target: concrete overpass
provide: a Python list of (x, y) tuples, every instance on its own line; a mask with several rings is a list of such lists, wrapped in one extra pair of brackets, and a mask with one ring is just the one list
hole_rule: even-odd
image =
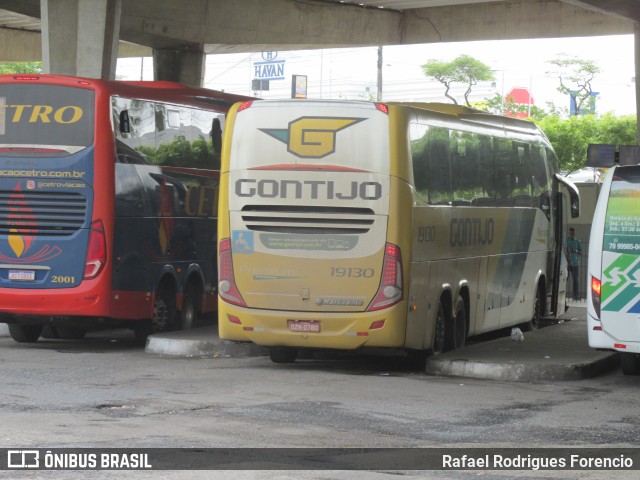
[[(285, 50), (347, 46), (394, 45), (500, 39), (546, 38), (619, 34), (635, 34), (635, 76), (640, 79), (640, 0), (233, 0), (0, 0), (0, 62), (42, 60), (47, 72), (101, 78), (114, 78), (117, 56), (153, 55), (155, 78), (202, 85), (205, 54), (268, 50)], [(640, 83), (636, 81), (636, 111), (640, 111)]]

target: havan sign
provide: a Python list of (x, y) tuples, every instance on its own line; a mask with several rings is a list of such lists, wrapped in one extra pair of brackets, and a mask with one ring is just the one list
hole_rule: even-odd
[(258, 62), (254, 62), (254, 78), (262, 80), (281, 80), (285, 78), (284, 71), (285, 61), (284, 59), (280, 60), (277, 59), (277, 52), (271, 51), (269, 52), (262, 52), (263, 61)]

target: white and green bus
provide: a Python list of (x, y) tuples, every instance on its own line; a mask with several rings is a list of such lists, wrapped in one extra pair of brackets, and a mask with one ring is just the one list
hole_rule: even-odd
[[(640, 375), (640, 164), (640, 147), (634, 146), (621, 147), (621, 165), (614, 165), (614, 157), (610, 156), (610, 165), (597, 164), (597, 166), (613, 166), (608, 171), (602, 186), (593, 218), (589, 245), (588, 268), (589, 295), (587, 305), (588, 340), (590, 347), (620, 352), (621, 365), (624, 375)], [(624, 150), (631, 151), (630, 160), (624, 161)], [(609, 155), (615, 154), (610, 148)], [(602, 147), (615, 147), (610, 145)]]
[[(273, 362), (293, 362), (300, 349), (357, 349), (365, 347), (401, 348), (421, 363), (427, 355), (462, 347), (469, 336), (520, 324), (536, 328), (543, 317), (565, 312), (566, 262), (562, 262), (564, 211), (578, 209), (578, 191), (557, 174), (556, 157), (545, 135), (531, 122), (492, 115), (457, 105), (294, 100), (244, 102), (233, 107), (227, 116), (220, 184), (219, 217), (219, 332), (222, 339), (253, 342), (269, 347)], [(567, 184), (571, 199), (563, 201), (558, 182)]]

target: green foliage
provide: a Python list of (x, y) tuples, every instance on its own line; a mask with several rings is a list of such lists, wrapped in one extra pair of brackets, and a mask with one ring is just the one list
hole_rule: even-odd
[(15, 63), (4, 63), (0, 64), (0, 74), (30, 73), (42, 73), (42, 62), (17, 62)]
[(549, 73), (558, 77), (560, 85), (557, 89), (560, 92), (568, 95), (574, 99), (576, 107), (576, 114), (585, 111), (593, 113), (591, 110), (593, 100), (591, 95), (593, 91), (592, 83), (595, 77), (601, 70), (593, 61), (581, 59), (564, 54), (560, 54), (555, 59), (548, 62), (554, 68)]
[(609, 113), (597, 118), (593, 115), (575, 116), (565, 119), (550, 115), (535, 122), (547, 136), (552, 144), (558, 156), (561, 170), (572, 171), (584, 167), (587, 159), (587, 149), (589, 144), (598, 143), (621, 145), (638, 145), (636, 117), (632, 115), (618, 117)]
[(458, 104), (457, 100), (449, 93), (453, 83), (462, 83), (467, 85), (467, 89), (464, 94), (465, 104), (471, 106), (469, 98), (473, 86), (480, 81), (488, 81), (494, 79), (494, 75), (489, 66), (474, 58), (468, 55), (461, 55), (449, 63), (433, 59), (428, 60), (422, 67), (425, 76), (433, 78), (440, 82), (446, 87), (445, 96), (453, 101), (454, 104)]
[(206, 141), (204, 137), (200, 136), (197, 140), (190, 142), (183, 136), (181, 135), (176, 137), (172, 143), (160, 145), (158, 149), (146, 146), (141, 146), (136, 149), (145, 156), (145, 160), (151, 164), (189, 167), (206, 169), (219, 168), (219, 164), (215, 165), (216, 158), (210, 143)]

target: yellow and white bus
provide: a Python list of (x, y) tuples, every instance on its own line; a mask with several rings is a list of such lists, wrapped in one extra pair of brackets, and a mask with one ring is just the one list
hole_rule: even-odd
[[(293, 362), (300, 349), (358, 349), (362, 347), (401, 348), (421, 364), (426, 356), (464, 346), (467, 337), (517, 324), (536, 327), (544, 316), (565, 312), (566, 262), (562, 264), (563, 205), (568, 205), (576, 216), (579, 207), (577, 189), (557, 175), (556, 157), (545, 135), (531, 122), (496, 116), (457, 105), (294, 100), (244, 102), (233, 106), (227, 117), (220, 183), (219, 216), (219, 332), (222, 339), (253, 342), (270, 348), (272, 361), (279, 363)], [(566, 183), (571, 202), (563, 202), (558, 182)]]

